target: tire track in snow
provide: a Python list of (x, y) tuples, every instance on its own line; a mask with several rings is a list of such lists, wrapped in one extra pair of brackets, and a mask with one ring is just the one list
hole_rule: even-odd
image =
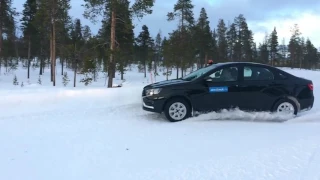
[[(72, 117), (87, 116), (91, 116), (93, 117), (99, 115), (103, 115), (104, 117), (117, 116), (131, 116), (130, 112), (138, 105), (136, 104), (129, 104), (125, 105), (121, 105), (114, 107), (110, 106), (106, 106), (100, 107), (102, 106), (93, 107), (95, 106), (90, 106), (86, 108), (57, 108), (48, 110), (47, 108), (44, 112), (40, 108), (38, 112), (22, 113), (17, 112), (17, 114), (8, 116), (4, 114), (5, 115), (0, 115), (0, 120), (24, 119), (36, 119), (40, 118), (44, 119), (47, 117), (54, 117), (58, 118), (62, 117), (66, 118), (71, 116)], [(126, 111), (129, 113), (124, 113), (122, 112)]]
[[(260, 179), (276, 180), (281, 179), (299, 180), (299, 173), (303, 170), (305, 166), (308, 166), (308, 156), (313, 153), (309, 151), (305, 151), (305, 149), (310, 149), (316, 147), (315, 141), (318, 137), (313, 137), (309, 139), (308, 147), (305, 146), (305, 139), (301, 139), (294, 142), (268, 148), (269, 149), (264, 148), (242, 154), (244, 156), (227, 156), (216, 159), (209, 158), (206, 160), (201, 160), (187, 164), (177, 164), (166, 169), (145, 169), (129, 174), (123, 175), (123, 179), (154, 179), (154, 177), (158, 177), (160, 179), (186, 179), (190, 180), (207, 179), (232, 180), (247, 179), (253, 180)], [(320, 164), (320, 160), (315, 160), (314, 162)], [(313, 170), (311, 170), (310, 174), (318, 172)], [(314, 179), (305, 178), (309, 180), (313, 180)]]
[(303, 171), (300, 177), (300, 180), (320, 180), (320, 142), (317, 147), (313, 153), (312, 153), (308, 162), (308, 164), (305, 169), (305, 171)]

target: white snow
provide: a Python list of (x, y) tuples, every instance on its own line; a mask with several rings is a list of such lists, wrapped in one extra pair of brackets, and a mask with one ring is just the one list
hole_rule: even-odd
[[(282, 118), (288, 118), (268, 113), (247, 113), (237, 110), (202, 115), (177, 123), (170, 123), (161, 115), (143, 111), (141, 107), (141, 89), (150, 82), (150, 78), (143, 78), (143, 73), (138, 73), (135, 67), (124, 75), (126, 79), (121, 88), (106, 89), (104, 75), (100, 73), (98, 81), (88, 86), (78, 82), (78, 87), (72, 88), (73, 73), (68, 71), (70, 81), (67, 87), (63, 87), (61, 73), (58, 65), (56, 87), (51, 86), (48, 68), (42, 78), (42, 85), (38, 85), (38, 69), (32, 70), (29, 84), (26, 77), (28, 70), (20, 68), (13, 72), (4, 74), (5, 68), (1, 68), (0, 86), (0, 180), (99, 180), (103, 179), (114, 180), (210, 180), (285, 180), (320, 180), (320, 106), (317, 99), (320, 95), (320, 71), (314, 71), (284, 68), (288, 72), (313, 80), (315, 92), (315, 104), (312, 110), (302, 113), (297, 117), (281, 123), (273, 121)], [(19, 83), (24, 82), (24, 87), (18, 86), (13, 86), (12, 81), (16, 73)], [(162, 73), (156, 80), (164, 80)], [(117, 74), (116, 83), (121, 83)], [(174, 70), (171, 79), (176, 75)]]

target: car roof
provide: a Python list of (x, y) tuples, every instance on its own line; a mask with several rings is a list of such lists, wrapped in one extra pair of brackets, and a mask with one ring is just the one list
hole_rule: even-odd
[(244, 64), (251, 65), (259, 65), (263, 66), (274, 67), (267, 64), (252, 62), (222, 62), (220, 63), (219, 63), (214, 64), (218, 66), (231, 65), (239, 65), (241, 64), (246, 65)]
[(266, 64), (253, 62), (248, 62), (242, 61), (244, 62), (224, 62), (213, 64), (217, 66), (214, 67), (220, 67), (230, 65), (255, 65), (262, 66), (272, 69), (276, 71), (280, 71), (280, 72), (290, 76), (294, 76), (293, 75), (276, 67)]

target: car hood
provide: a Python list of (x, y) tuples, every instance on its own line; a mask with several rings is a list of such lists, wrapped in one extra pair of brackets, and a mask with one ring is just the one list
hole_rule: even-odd
[(160, 88), (169, 86), (176, 85), (185, 84), (189, 82), (187, 81), (186, 81), (179, 79), (175, 79), (171, 80), (168, 80), (162, 81), (148, 85), (149, 86), (145, 86), (145, 89), (156, 88)]

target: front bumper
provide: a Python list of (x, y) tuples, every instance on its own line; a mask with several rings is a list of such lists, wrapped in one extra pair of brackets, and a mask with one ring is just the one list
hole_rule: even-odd
[(142, 106), (143, 110), (144, 110), (152, 112), (161, 113), (163, 111), (163, 107), (165, 102), (165, 99), (159, 99), (151, 97), (142, 97)]

